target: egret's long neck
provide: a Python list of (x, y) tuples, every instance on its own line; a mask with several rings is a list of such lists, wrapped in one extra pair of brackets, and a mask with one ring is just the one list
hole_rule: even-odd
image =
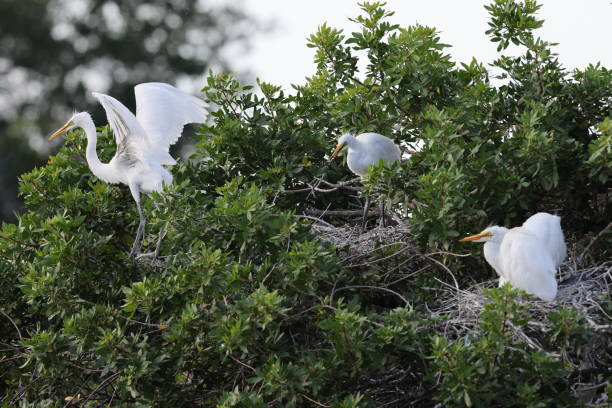
[(488, 241), (490, 242), (485, 242), (484, 247), (484, 256), (487, 262), (494, 268), (498, 275), (502, 276), (502, 272), (501, 268), (499, 255), (501, 246), (500, 243), (493, 241)]
[(498, 227), (494, 233), (493, 240), (485, 242), (484, 247), (484, 254), (485, 258), (490, 265), (495, 269), (499, 276), (503, 276), (504, 274), (500, 257), (500, 251), (502, 242), (504, 238), (508, 231), (509, 230), (503, 227)]
[(103, 163), (99, 160), (96, 149), (97, 141), (97, 136), (94, 121), (90, 117), (82, 125), (87, 137), (86, 159), (90, 169), (94, 175), (105, 182), (114, 183), (118, 182), (110, 164)]

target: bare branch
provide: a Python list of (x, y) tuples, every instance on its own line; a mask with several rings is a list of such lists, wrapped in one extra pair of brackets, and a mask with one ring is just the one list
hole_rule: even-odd
[[(343, 290), (356, 289), (364, 289), (379, 290), (387, 292), (392, 294), (398, 297), (404, 302), (406, 306), (411, 307), (410, 302), (409, 304), (408, 300), (398, 293), (392, 290), (385, 287), (372, 286), (366, 285), (350, 285), (352, 286), (341, 287), (343, 288), (336, 289), (332, 295), (333, 297), (335, 293), (336, 293)], [(330, 299), (330, 303), (332, 300), (334, 299)]]
[[(352, 191), (362, 191), (361, 187), (352, 186), (352, 184), (361, 180), (361, 178), (355, 178), (347, 181), (336, 183), (338, 184), (331, 183), (321, 178), (315, 177), (315, 183), (307, 183), (307, 187), (302, 188), (293, 190), (273, 190), (281, 193), (295, 193), (310, 192), (314, 194), (316, 192), (324, 193), (328, 193), (336, 191), (342, 189)], [(319, 185), (324, 184), (332, 188), (320, 188)]]
[(596, 235), (587, 246), (580, 255), (577, 260), (577, 262), (579, 265), (582, 261), (583, 257), (588, 251), (595, 242), (608, 230), (612, 227), (612, 222), (610, 222), (607, 226)]
[[(326, 210), (308, 209), (304, 212), (309, 215), (320, 216), (334, 216), (343, 217), (362, 216), (364, 211), (360, 210)], [(381, 214), (380, 209), (375, 208), (368, 211), (367, 217), (380, 216)]]
[(254, 372), (256, 372), (256, 369), (249, 365), (241, 361), (234, 357), (230, 354), (231, 355), (228, 355), (231, 359), (242, 366), (251, 370)]
[(23, 339), (22, 335), (19, 328), (12, 318), (2, 310), (0, 310), (0, 314), (1, 314), (7, 318), (12, 324), (15, 328), (19, 336), (20, 340)]
[(445, 265), (439, 261), (426, 254), (421, 255), (427, 259), (433, 262), (444, 269), (446, 271), (447, 271), (452, 278), (456, 289), (458, 291), (460, 290), (457, 279), (455, 277), (451, 270)]

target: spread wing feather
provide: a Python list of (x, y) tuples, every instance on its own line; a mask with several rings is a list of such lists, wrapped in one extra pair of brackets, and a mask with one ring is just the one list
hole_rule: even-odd
[(144, 83), (135, 86), (136, 106), (136, 118), (146, 132), (151, 152), (159, 157), (164, 157), (163, 153), (168, 153), (170, 146), (177, 142), (181, 135), (185, 125), (191, 123), (204, 123), (207, 116), (206, 105), (203, 100), (181, 91), (170, 85), (162, 83)]
[(111, 96), (99, 93), (93, 92), (93, 96), (97, 98), (106, 112), (108, 123), (114, 134), (117, 146), (116, 156), (124, 153), (128, 153), (141, 156), (143, 151), (147, 149), (147, 144), (146, 135), (144, 130), (130, 110), (117, 100)]
[(162, 83), (144, 83), (136, 86), (135, 91), (137, 109), (135, 115), (120, 102), (111, 96), (99, 93), (93, 93), (105, 110), (109, 124), (115, 136), (117, 147), (116, 156), (127, 153), (156, 165), (172, 165), (177, 163), (169, 153), (169, 148), (180, 138), (184, 125), (191, 123), (203, 123), (206, 119), (207, 110), (203, 101), (179, 90), (170, 85)]

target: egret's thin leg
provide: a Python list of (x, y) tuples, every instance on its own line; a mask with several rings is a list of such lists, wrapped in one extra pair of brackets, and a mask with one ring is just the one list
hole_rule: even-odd
[(386, 213), (385, 215), (386, 200), (382, 199), (384, 200), (381, 200), (381, 215), (380, 224), (382, 228), (386, 227)]
[(366, 198), (363, 215), (362, 222), (362, 232), (365, 232), (366, 229), (367, 215), (369, 211), (370, 203), (370, 197), (369, 194)]
[(140, 220), (136, 236), (132, 248), (130, 252), (130, 257), (135, 257), (138, 252), (139, 254), (142, 244), (142, 239), (143, 239), (146, 220), (144, 213), (142, 209), (139, 201), (136, 201), (138, 212), (139, 212)]
[(153, 257), (155, 260), (158, 256), (160, 251), (161, 245), (161, 243), (165, 235), (165, 229), (166, 225), (164, 223), (160, 229), (159, 234), (159, 235), (155, 250), (153, 256)]
[[(165, 235), (165, 230), (166, 224), (163, 224), (161, 228), (160, 229), (158, 238), (155, 249), (153, 252), (149, 252), (144, 254), (140, 254), (135, 258), (137, 259), (141, 259), (148, 258), (157, 259), (157, 256), (158, 258), (161, 247), (161, 243)], [(157, 202), (154, 202), (154, 205), (158, 212), (159, 210), (160, 212), (160, 208)]]

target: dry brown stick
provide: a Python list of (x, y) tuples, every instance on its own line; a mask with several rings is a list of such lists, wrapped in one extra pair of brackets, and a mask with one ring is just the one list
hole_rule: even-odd
[[(360, 254), (351, 255), (340, 260), (340, 263), (343, 264), (347, 263), (347, 262), (355, 259), (364, 258), (376, 252), (392, 246), (401, 245), (406, 243), (400, 241), (398, 242), (394, 242), (378, 247), (376, 247), (364, 253)], [(351, 267), (364, 266), (370, 263), (375, 263), (379, 261), (378, 259), (374, 261), (370, 262), (363, 263), (365, 264), (348, 265), (345, 267)], [(402, 251), (410, 248), (406, 246), (399, 251)], [(386, 258), (380, 258), (383, 260)]]
[(67, 401), (63, 408), (66, 408), (72, 404), (75, 400), (75, 398), (77, 402), (80, 397), (80, 393), (83, 388), (87, 382), (92, 377), (93, 373), (92, 373), (86, 377), (85, 381), (82, 382), (77, 391), (73, 394), (76, 398), (73, 397), (74, 398), (67, 399)]
[(315, 305), (315, 306), (310, 307), (297, 313), (296, 314), (285, 317), (282, 321), (284, 322), (285, 321), (302, 315), (316, 309), (320, 307), (319, 305)]
[(337, 229), (334, 226), (324, 221), (320, 218), (315, 217), (313, 216), (296, 214), (295, 217), (300, 218), (309, 219), (325, 225), (334, 229)]
[[(334, 294), (342, 290), (357, 289), (368, 289), (385, 291), (389, 293), (393, 294), (398, 297), (403, 301), (405, 302), (406, 306), (410, 306), (410, 303), (407, 301), (408, 300), (398, 293), (390, 289), (383, 287), (372, 286), (366, 285), (350, 285), (352, 286), (348, 286), (337, 289), (334, 292)], [(334, 300), (330, 299), (330, 302)]]
[[(26, 385), (25, 385), (16, 397), (11, 398), (11, 399), (10, 403), (19, 401), (30, 387), (32, 387), (34, 383), (35, 383), (42, 378), (42, 375), (40, 375), (31, 381)], [(8, 395), (6, 395), (1, 401), (3, 401), (8, 398)]]
[[(362, 210), (324, 210), (308, 209), (304, 211), (306, 214), (316, 216), (336, 216), (341, 217), (360, 216), (364, 215)], [(370, 217), (375, 216), (379, 216), (381, 213), (379, 209), (369, 209), (367, 216)]]
[(92, 398), (97, 392), (105, 388), (113, 382), (114, 382), (117, 377), (121, 374), (121, 372), (117, 372), (117, 373), (111, 375), (102, 381), (83, 401), (82, 404), (84, 406), (86, 402)]
[(612, 227), (612, 222), (610, 222), (607, 226), (596, 235), (586, 247), (578, 258), (577, 263), (581, 264), (583, 256), (584, 256), (594, 243), (595, 242), (608, 230)]
[(431, 267), (431, 265), (425, 265), (425, 266), (421, 268), (414, 272), (405, 275), (389, 283), (385, 283), (385, 287), (388, 287), (398, 283), (421, 272)]
[(434, 255), (450, 255), (460, 257), (467, 257), (472, 255), (470, 254), (458, 254), (450, 252), (444, 251), (438, 251), (436, 252), (428, 253), (427, 255), (431, 256)]
[(370, 261), (363, 262), (359, 264), (349, 265), (345, 266), (348, 268), (363, 266), (367, 266), (381, 262), (387, 260), (396, 256), (406, 251), (412, 247), (405, 246), (399, 250), (389, 255)]
[[(389, 270), (384, 276), (389, 276), (397, 270), (399, 270), (402, 266), (416, 258), (421, 256), (418, 254), (414, 254), (404, 260), (393, 268), (394, 269)], [(431, 266), (430, 263), (429, 266)]]
[(319, 402), (310, 398), (303, 393), (300, 394), (307, 400), (312, 403), (313, 403), (318, 406), (324, 408), (329, 408), (330, 406), (331, 405), (326, 405)]
[(321, 184), (322, 183), (330, 187), (335, 188), (344, 188), (349, 187), (348, 190), (352, 189), (355, 191), (361, 191), (361, 187), (354, 187), (350, 185), (361, 180), (361, 177), (357, 177), (343, 182), (335, 183), (331, 183), (327, 181), (322, 178), (314, 178), (319, 181), (318, 182), (317, 186)]
[(244, 367), (245, 367), (253, 371), (253, 372), (257, 372), (257, 370), (251, 366), (241, 361), (234, 357), (230, 354), (228, 356), (237, 363)]
[[(307, 183), (308, 187), (292, 190), (273, 190), (281, 193), (291, 193), (312, 192), (316, 192), (327, 193), (336, 191), (340, 189), (344, 189), (352, 191), (362, 191), (362, 188), (350, 185), (357, 181), (361, 178), (352, 179), (344, 182), (336, 183), (336, 184), (328, 182), (321, 178), (314, 178), (318, 181), (314, 185)], [(331, 187), (327, 189), (318, 187), (322, 183)]]
[(2, 310), (0, 310), (0, 314), (1, 314), (7, 318), (12, 324), (15, 328), (18, 333), (20, 340), (24, 339), (23, 338), (19, 328), (16, 324), (11, 317)]
[(454, 282), (456, 290), (459, 291), (459, 287), (458, 282), (455, 277), (451, 270), (448, 267), (437, 260), (431, 257), (427, 254), (423, 254), (422, 256), (427, 259), (435, 263), (447, 271), (452, 278)]

